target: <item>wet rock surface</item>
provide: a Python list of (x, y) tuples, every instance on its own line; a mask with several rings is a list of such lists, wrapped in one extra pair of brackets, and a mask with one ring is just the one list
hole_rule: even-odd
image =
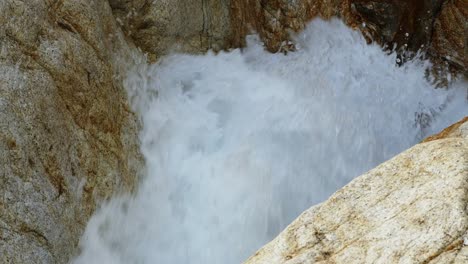
[(442, 5), (441, 10), (433, 24), (433, 32), (431, 42), (431, 52), (435, 55), (448, 62), (466, 75), (468, 74), (468, 0), (456, 0), (454, 1), (447, 1)]
[(328, 19), (334, 16), (341, 17), (349, 26), (361, 30), (369, 41), (375, 41), (391, 49), (395, 48), (409, 59), (418, 50), (428, 51), (436, 63), (441, 64), (447, 62), (458, 70), (466, 73), (467, 63), (467, 35), (468, 4), (466, 0), (449, 1), (445, 0), (430, 1), (426, 0), (397, 1), (353, 0), (302, 0), (298, 1), (278, 0), (206, 0), (190, 1), (184, 0), (170, 1), (155, 1), (145, 0), (133, 1), (111, 0), (111, 5), (117, 18), (123, 26), (124, 30), (144, 52), (148, 52), (153, 59), (172, 51), (193, 52), (204, 52), (210, 49), (219, 50), (245, 46), (245, 36), (256, 31), (264, 43), (266, 49), (272, 52), (286, 52), (294, 50), (294, 46), (289, 42), (291, 33), (302, 30), (311, 19), (318, 17)]

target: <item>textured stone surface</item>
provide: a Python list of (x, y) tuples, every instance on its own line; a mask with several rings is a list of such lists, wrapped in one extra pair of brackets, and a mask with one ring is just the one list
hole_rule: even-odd
[(113, 66), (114, 54), (126, 44), (119, 35), (108, 2), (99, 0), (48, 1), (40, 0), (21, 1), (15, 0), (1, 0), (0, 5), (0, 109), (0, 263), (65, 263), (74, 250), (85, 224), (95, 208), (95, 201), (106, 199), (118, 190), (131, 190), (136, 182), (136, 168), (142, 164), (138, 153), (137, 124), (135, 116), (128, 110), (125, 93), (113, 76), (117, 68)]
[(292, 48), (287, 46), (290, 32), (297, 32), (304, 28), (307, 22), (316, 17), (321, 17), (326, 19), (343, 14), (349, 15), (349, 1), (331, 0), (303, 0), (299, 1), (277, 0), (270, 1), (248, 0), (231, 0), (232, 11), (231, 16), (231, 22), (233, 34), (232, 40), (233, 46), (244, 46), (244, 37), (253, 30), (258, 33), (265, 44), (266, 49), (272, 52), (281, 51), (286, 51)]
[(432, 54), (437, 57), (441, 56), (466, 68), (466, 63), (461, 65), (460, 61), (466, 61), (466, 51), (468, 2), (464, 0), (450, 1), (438, 0), (434, 1), (422, 0), (395, 0), (302, 0), (298, 1), (278, 0), (269, 1), (249, 0), (231, 0), (231, 24), (233, 35), (232, 46), (242, 46), (243, 37), (252, 29), (258, 32), (265, 43), (267, 49), (274, 52), (282, 49), (283, 42), (288, 39), (289, 33), (301, 30), (307, 22), (316, 17), (328, 19), (335, 15), (341, 17), (349, 26), (360, 29), (369, 40), (373, 40), (383, 45), (396, 45), (398, 50), (415, 52), (420, 49), (426, 50), (430, 45), (432, 39)]
[(139, 47), (145, 52), (149, 52), (152, 59), (159, 57), (169, 51), (190, 52), (195, 52), (206, 51), (210, 49), (218, 50), (229, 45), (226, 44), (227, 37), (230, 33), (229, 16), (229, 0), (162, 0), (158, 1), (148, 0), (137, 0), (133, 1), (117, 0), (109, 0), (117, 20), (127, 34), (135, 43)]
[(431, 47), (431, 51), (461, 70), (466, 74), (468, 74), (468, 0), (455, 0), (451, 1), (446, 1), (442, 8), (440, 13), (434, 23), (434, 27)]
[(297, 263), (468, 263), (468, 139), (464, 130), (467, 123), (465, 118), (465, 123), (454, 129), (443, 138), (419, 144), (361, 176), (337, 192), (325, 202), (306, 211), (275, 239), (260, 250), (245, 263), (250, 264)]
[(422, 142), (427, 142), (435, 140), (444, 138), (459, 137), (463, 138), (464, 137), (468, 137), (468, 117), (464, 118), (458, 122), (448, 127), (439, 133), (428, 137)]
[(366, 29), (370, 32), (374, 39), (381, 43), (389, 44), (390, 43), (396, 43), (398, 47), (407, 50), (414, 51), (418, 50), (422, 47), (427, 47), (431, 38), (432, 26), (433, 22), (437, 15), (444, 0), (399, 0), (395, 1), (391, 0), (378, 1), (372, 0), (351, 0), (353, 10), (359, 17), (361, 21), (366, 23)]
[(125, 32), (143, 51), (149, 52), (153, 59), (167, 53), (169, 51), (194, 52), (203, 52), (209, 49), (217, 50), (241, 47), (245, 45), (245, 36), (255, 31), (259, 33), (268, 50), (275, 52), (282, 48), (282, 42), (288, 39), (288, 31), (297, 31), (303, 28), (306, 22), (319, 15), (326, 18), (339, 14), (338, 9), (349, 1), (331, 0), (314, 1), (310, 0), (299, 1), (277, 0), (270, 1), (256, 0), (166, 0), (162, 1), (142, 0), (131, 1), (119, 0), (110, 0), (111, 5), (114, 13)]
[(441, 65), (445, 61), (457, 66), (458, 70), (467, 71), (467, 38), (468, 1), (464, 0), (449, 1), (445, 0), (409, 0), (299, 0), (295, 1), (285, 0), (170, 0), (159, 1), (145, 0), (128, 1), (122, 0), (110, 0), (114, 11), (125, 31), (143, 51), (148, 52), (153, 60), (171, 50), (187, 52), (203, 52), (209, 49), (217, 50), (241, 47), (245, 45), (245, 36), (253, 32), (257, 32), (268, 50), (272, 52), (294, 50), (294, 46), (288, 43), (290, 33), (303, 29), (307, 22), (316, 17), (327, 19), (333, 16), (339, 16), (351, 27), (360, 29), (370, 42), (372, 40), (391, 47), (395, 44), (399, 52), (404, 55), (406, 51), (412, 52), (429, 49), (436, 62)]

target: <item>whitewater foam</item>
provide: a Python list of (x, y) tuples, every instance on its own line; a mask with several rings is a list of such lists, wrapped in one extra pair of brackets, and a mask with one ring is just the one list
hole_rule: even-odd
[(436, 89), (424, 78), (429, 62), (415, 60), (397, 68), (395, 54), (388, 55), (375, 45), (367, 45), (359, 33), (351, 30), (338, 20), (327, 22), (316, 20), (294, 39), (300, 50), (287, 55), (266, 53), (260, 43), (251, 40), (248, 48), (215, 55), (172, 55), (151, 66), (140, 65), (125, 81), (134, 108), (142, 118), (141, 148), (146, 160), (146, 174), (136, 195), (114, 198), (93, 216), (80, 243), (82, 252), (74, 263), (239, 263), (272, 238), (305, 209), (323, 200), (352, 179), (444, 127), (468, 114), (466, 82), (454, 80), (450, 90)]

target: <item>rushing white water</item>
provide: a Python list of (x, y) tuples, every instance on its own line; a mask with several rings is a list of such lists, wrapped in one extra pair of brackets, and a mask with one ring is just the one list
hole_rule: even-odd
[(466, 83), (457, 80), (449, 90), (435, 89), (423, 78), (428, 62), (412, 61), (399, 68), (395, 63), (397, 56), (385, 54), (377, 45), (367, 45), (359, 33), (350, 30), (337, 20), (326, 22), (316, 20), (296, 38), (300, 50), (286, 55), (265, 53), (261, 45), (253, 42), (243, 51), (201, 56), (173, 55), (152, 66), (139, 68), (126, 81), (134, 107), (142, 117), (144, 127), (141, 133), (142, 151), (147, 161), (147, 171), (137, 194), (131, 197), (115, 198), (99, 210), (90, 221), (81, 242), (82, 253), (74, 262), (79, 263), (239, 263), (272, 238), (301, 212), (324, 199), (355, 177), (421, 140), (424, 136), (437, 131), (468, 114)]

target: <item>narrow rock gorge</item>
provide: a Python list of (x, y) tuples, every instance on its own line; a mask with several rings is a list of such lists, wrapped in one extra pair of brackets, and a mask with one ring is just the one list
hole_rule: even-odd
[(468, 263), (468, 145), (466, 117), (468, 113), (468, 2), (464, 0), (409, 1), (335, 0), (27, 0), (1, 0), (0, 5), (0, 203), (0, 263), (239, 263), (247, 259), (247, 263), (374, 263), (378, 262), (433, 263)]

